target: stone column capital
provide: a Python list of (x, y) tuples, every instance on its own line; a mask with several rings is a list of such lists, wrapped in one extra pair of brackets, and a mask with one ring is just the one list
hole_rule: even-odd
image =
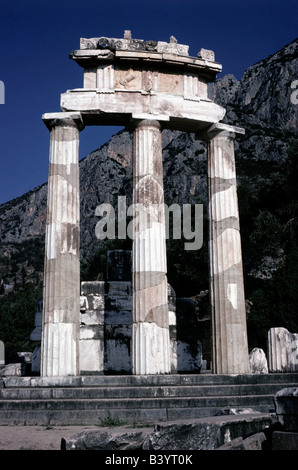
[(55, 127), (76, 127), (79, 131), (83, 130), (85, 126), (82, 118), (81, 113), (75, 112), (59, 112), (57, 113), (49, 113), (43, 114), (42, 119), (45, 124), (50, 131)]
[(195, 136), (197, 140), (202, 140), (208, 143), (217, 136), (226, 137), (227, 139), (234, 140), (236, 136), (236, 134), (240, 134), (245, 135), (245, 129), (235, 126), (229, 125), (222, 123), (215, 123), (206, 129), (202, 131), (198, 131)]
[(162, 130), (162, 126), (159, 120), (155, 119), (151, 119), (145, 118), (146, 119), (138, 118), (132, 118), (129, 122), (127, 126), (128, 129), (132, 131), (136, 129), (137, 128), (142, 128), (154, 127), (160, 130)]

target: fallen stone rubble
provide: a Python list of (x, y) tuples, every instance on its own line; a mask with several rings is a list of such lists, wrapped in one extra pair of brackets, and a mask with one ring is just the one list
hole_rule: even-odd
[(187, 450), (214, 450), (226, 447), (230, 450), (236, 450), (235, 445), (239, 446), (243, 449), (261, 450), (267, 440), (264, 430), (270, 435), (269, 431), (276, 421), (273, 415), (256, 414), (217, 416), (192, 420), (158, 424), (150, 428), (138, 428), (126, 427), (92, 430), (87, 430), (69, 439), (61, 439), (61, 450)]
[(280, 390), (274, 397), (276, 414), (263, 414), (254, 412), (250, 409), (238, 410), (231, 409), (229, 415), (215, 416), (193, 420), (180, 421), (156, 424), (153, 428), (136, 429), (125, 427), (114, 429), (91, 431), (87, 430), (68, 440), (62, 438), (61, 445), (61, 450), (189, 450), (298, 450), (298, 388), (290, 387)]

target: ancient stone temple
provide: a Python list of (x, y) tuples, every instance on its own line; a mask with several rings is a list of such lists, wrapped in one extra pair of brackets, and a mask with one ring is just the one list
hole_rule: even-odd
[[(141, 206), (144, 213), (133, 241), (132, 260), (132, 316), (131, 357), (133, 374), (165, 374), (171, 371), (165, 230), (165, 217), (162, 211), (156, 213), (150, 208), (163, 205), (163, 173), (161, 133), (164, 128), (195, 133), (197, 138), (208, 142), (210, 282), (212, 313), (213, 371), (217, 374), (249, 373), (245, 308), (234, 151), (234, 138), (237, 133), (243, 134), (245, 130), (221, 123), (226, 111), (207, 97), (207, 83), (214, 81), (222, 66), (216, 62), (212, 51), (201, 49), (195, 58), (188, 55), (188, 46), (179, 44), (173, 36), (168, 42), (138, 40), (131, 37), (130, 31), (125, 31), (123, 39), (100, 38), (81, 39), (80, 49), (71, 53), (71, 57), (84, 69), (84, 87), (72, 89), (61, 95), (61, 112), (44, 114), (43, 120), (50, 132), (50, 161), (48, 187), (48, 205), (44, 283), (41, 367), (41, 376), (80, 375), (80, 264), (79, 161), (78, 157), (79, 135), (85, 126), (115, 125), (123, 126), (133, 131), (133, 203)], [(148, 225), (147, 211), (151, 217)]]

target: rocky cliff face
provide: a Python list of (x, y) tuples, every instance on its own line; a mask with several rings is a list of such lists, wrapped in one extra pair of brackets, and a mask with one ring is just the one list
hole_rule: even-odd
[[(297, 138), (297, 118), (298, 106), (291, 103), (291, 83), (298, 78), (298, 41), (297, 39), (275, 54), (248, 68), (239, 82), (231, 75), (224, 76), (209, 87), (209, 96), (228, 110), (223, 121), (246, 128), (246, 135), (237, 138), (236, 147), (237, 168), (239, 185), (257, 185), (271, 177), (273, 171), (278, 171), (281, 164), (286, 161), (288, 144), (292, 137)], [(95, 234), (95, 226), (98, 220), (95, 214), (95, 208), (102, 203), (109, 203), (116, 206), (118, 195), (127, 195), (127, 205), (131, 204), (132, 184), (132, 170), (131, 166), (132, 144), (131, 134), (122, 130), (103, 146), (80, 161), (81, 195), (81, 253), (83, 258), (90, 259), (98, 244)], [(47, 183), (20, 197), (0, 206), (0, 277), (10, 284), (24, 276), (28, 279), (42, 275), (43, 244), (45, 227)], [(180, 132), (163, 131), (163, 149), (165, 198), (167, 203), (194, 203), (207, 201), (207, 163), (205, 146), (201, 141), (196, 141), (194, 135)]]

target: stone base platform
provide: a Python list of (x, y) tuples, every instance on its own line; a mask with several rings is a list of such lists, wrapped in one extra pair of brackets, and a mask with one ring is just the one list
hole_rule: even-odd
[(0, 425), (79, 425), (100, 425), (106, 421), (113, 424), (152, 424), (217, 416), (226, 416), (242, 413), (275, 413), (274, 396), (280, 390), (286, 387), (296, 386), (298, 382), (298, 373), (288, 374), (222, 375), (203, 374), (134, 376), (130, 375), (116, 376), (39, 377), (2, 377), (2, 388), (0, 388)]

